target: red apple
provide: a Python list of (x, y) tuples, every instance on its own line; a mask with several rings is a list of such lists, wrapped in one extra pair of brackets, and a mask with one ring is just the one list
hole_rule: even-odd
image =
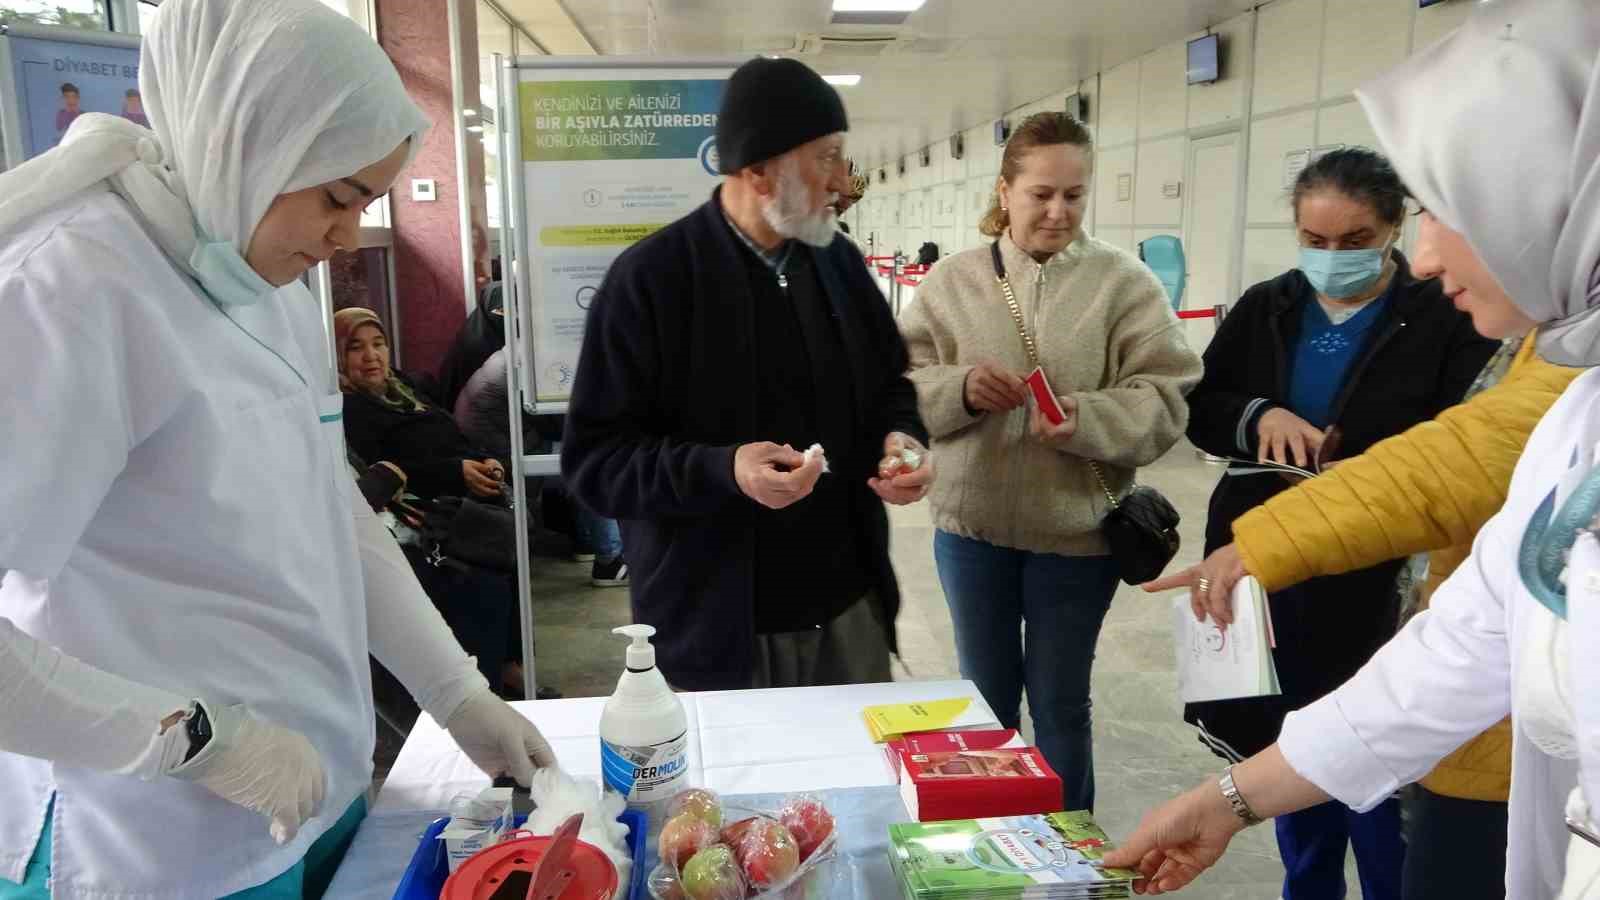
[(805, 797), (792, 800), (786, 804), (780, 814), (780, 822), (787, 827), (797, 842), (801, 861), (807, 860), (834, 831), (834, 819), (821, 802), (815, 798)]
[(721, 832), (721, 842), (732, 847), (737, 847), (749, 830), (757, 823), (766, 818), (757, 816), (743, 819), (730, 824), (724, 827)]
[(661, 831), (658, 843), (659, 858), (679, 870), (699, 851), (718, 842), (719, 836), (717, 830), (693, 813), (684, 812), (668, 820)]
[(723, 813), (719, 799), (715, 793), (705, 789), (693, 788), (681, 792), (671, 801), (668, 811), (669, 818), (685, 813), (691, 813), (704, 820), (713, 828), (720, 828), (723, 823)]
[(775, 820), (760, 817), (749, 827), (739, 843), (733, 845), (736, 857), (751, 887), (759, 891), (786, 882), (798, 868), (800, 859), (798, 844), (787, 828)]

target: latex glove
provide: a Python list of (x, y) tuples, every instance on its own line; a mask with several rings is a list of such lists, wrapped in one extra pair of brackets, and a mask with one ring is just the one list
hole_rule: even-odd
[(556, 766), (557, 760), (548, 742), (534, 724), (485, 687), (471, 696), (449, 717), (444, 727), (473, 763), (493, 778), (508, 773), (522, 786), (530, 788), (535, 769)]
[(305, 821), (316, 815), (324, 799), (326, 784), (319, 756), (309, 741), (296, 731), (251, 717), (242, 705), (218, 706), (202, 703), (211, 724), (212, 737), (188, 764), (180, 762), (189, 747), (183, 724), (192, 713), (176, 721), (165, 719), (160, 739), (163, 746), (163, 769), (172, 777), (196, 783), (224, 799), (267, 817), (270, 834), (279, 845), (291, 840)]

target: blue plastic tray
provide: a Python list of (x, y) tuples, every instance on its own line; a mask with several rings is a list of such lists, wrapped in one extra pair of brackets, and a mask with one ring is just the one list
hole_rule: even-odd
[[(441, 818), (431, 823), (424, 833), (394, 895), (394, 900), (438, 900), (449, 873), (445, 846), (438, 838), (449, 818)], [(628, 827), (627, 843), (633, 860), (632, 872), (627, 894), (628, 900), (649, 900), (646, 885), (648, 875), (647, 816), (643, 811), (627, 810), (617, 819)], [(526, 817), (517, 817), (515, 824), (520, 826)]]

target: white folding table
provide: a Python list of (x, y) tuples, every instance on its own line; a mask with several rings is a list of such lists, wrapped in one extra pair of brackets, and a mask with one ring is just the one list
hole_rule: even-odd
[[(871, 742), (860, 713), (864, 706), (968, 696), (987, 711), (974, 685), (968, 681), (927, 681), (844, 686), (680, 694), (688, 717), (690, 783), (726, 794), (780, 793), (894, 784), (880, 745)], [(424, 713), (416, 723), (326, 896), (386, 900), (392, 896), (427, 823), (444, 814), (453, 796), (486, 788), (490, 780), (465, 757), (442, 728)], [(539, 725), (568, 773), (598, 781), (600, 776), (598, 727), (605, 697), (513, 704)]]

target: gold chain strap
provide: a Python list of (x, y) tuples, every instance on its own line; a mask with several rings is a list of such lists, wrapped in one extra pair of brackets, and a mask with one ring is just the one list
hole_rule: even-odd
[[(1040, 365), (1040, 359), (1034, 339), (1026, 327), (1023, 315), (1007, 276), (997, 274), (997, 279), (1008, 304), (1013, 321), (1022, 340), (1031, 365), (1037, 369)], [(1089, 459), (1085, 459), (1112, 508), (1116, 508), (1120, 503), (1111, 490), (1097, 461)]]

